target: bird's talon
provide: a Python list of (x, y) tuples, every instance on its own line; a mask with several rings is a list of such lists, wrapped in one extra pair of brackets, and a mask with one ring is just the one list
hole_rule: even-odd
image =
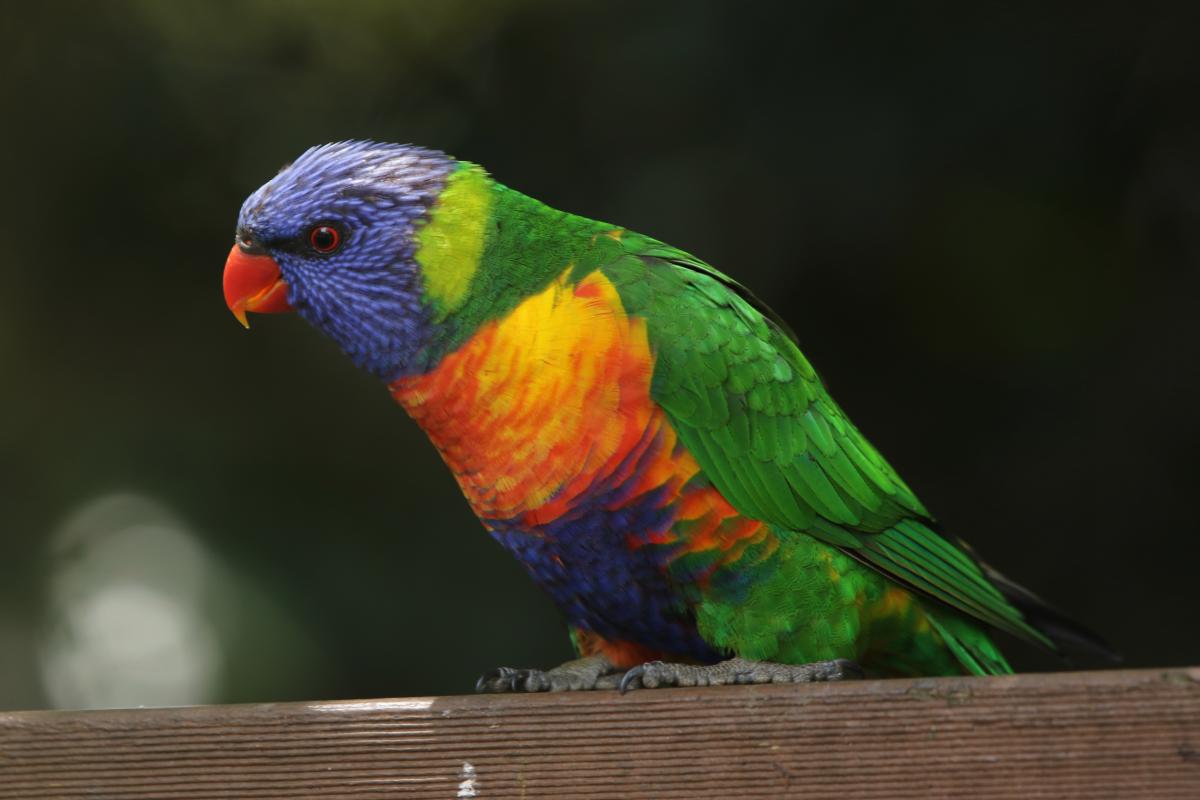
[(477, 693), (498, 692), (504, 691), (503, 687), (508, 686), (515, 692), (514, 684), (521, 671), (514, 668), (502, 666), (489, 670), (481, 675), (474, 686)]
[(638, 686), (642, 685), (641, 679), (645, 672), (645, 663), (634, 667), (625, 672), (624, 676), (622, 677), (618, 686), (619, 693), (623, 695), (631, 688), (636, 688), (633, 683), (637, 682)]
[(487, 691), (489, 684), (501, 677), (501, 670), (504, 668), (493, 668), (483, 673), (476, 682), (475, 687), (475, 692), (480, 693)]
[(846, 659), (837, 659), (835, 663), (837, 664), (839, 672), (837, 677), (841, 679), (863, 679), (866, 677), (865, 672), (859, 663)]

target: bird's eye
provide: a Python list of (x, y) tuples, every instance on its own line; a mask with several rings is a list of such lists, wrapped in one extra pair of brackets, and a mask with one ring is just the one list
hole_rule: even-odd
[(311, 247), (316, 251), (323, 254), (329, 254), (338, 249), (342, 241), (342, 234), (337, 228), (326, 225), (314, 226), (310, 231), (308, 239)]

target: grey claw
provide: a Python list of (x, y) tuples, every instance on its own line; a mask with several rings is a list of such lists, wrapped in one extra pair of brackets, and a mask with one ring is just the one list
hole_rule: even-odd
[(865, 672), (861, 666), (855, 662), (848, 659), (836, 659), (835, 662), (839, 670), (839, 677), (843, 679), (865, 679)]
[(475, 690), (477, 693), (481, 693), (485, 691), (491, 681), (498, 677), (499, 669), (492, 669), (482, 674), (477, 680), (475, 686)]
[(511, 681), (511, 687), (514, 692), (538, 692), (544, 690), (546, 682), (542, 671), (533, 669), (523, 669), (516, 671)]
[(511, 678), (517, 670), (507, 667), (499, 667), (490, 670), (481, 675), (475, 685), (475, 692), (481, 693), (492, 691), (491, 685), (495, 682)]
[(632, 688), (632, 684), (636, 681), (640, 684), (640, 680), (645, 671), (645, 663), (634, 667), (625, 672), (619, 683), (618, 687), (620, 694), (624, 695), (628, 689)]

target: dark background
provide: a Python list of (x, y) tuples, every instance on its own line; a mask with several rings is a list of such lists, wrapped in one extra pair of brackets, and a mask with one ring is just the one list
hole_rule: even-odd
[[(744, 281), (788, 319), (842, 404), (941, 519), (1005, 571), (1111, 638), (1133, 666), (1200, 663), (1196, 615), (1197, 496), (1200, 216), (1200, 16), (1185, 4), (1054, 4), (872, 3), (820, 0), (782, 4), (555, 2), (0, 2), (0, 366), (0, 707), (235, 701), (461, 692), (493, 664), (550, 665), (570, 653), (554, 609), (477, 524), (434, 451), (381, 388), (296, 317), (259, 317), (243, 332), (223, 305), (219, 278), (242, 198), (310, 144), (358, 136), (425, 144), (486, 165), (499, 180), (559, 207), (626, 226), (688, 249)], [(1009, 649), (1018, 668), (1054, 668), (1055, 661), (1013, 642)]]

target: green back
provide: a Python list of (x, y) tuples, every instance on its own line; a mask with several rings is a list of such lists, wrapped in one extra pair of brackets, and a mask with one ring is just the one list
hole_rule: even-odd
[(1053, 647), (986, 577), (980, 566), (963, 548), (941, 536), (918, 498), (837, 406), (787, 330), (764, 305), (733, 280), (690, 255), (647, 238), (629, 234), (622, 240), (622, 253), (604, 268), (617, 286), (629, 314), (645, 317), (656, 362), (651, 392), (706, 475), (736, 509), (783, 532), (801, 532), (836, 547), (897, 582), (968, 615), (1029, 640)]

